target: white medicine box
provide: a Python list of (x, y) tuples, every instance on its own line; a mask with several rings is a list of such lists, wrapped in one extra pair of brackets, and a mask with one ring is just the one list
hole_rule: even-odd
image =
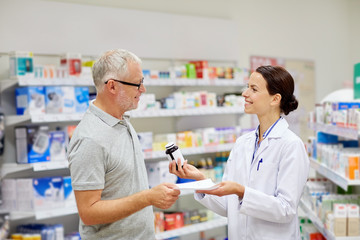
[(38, 178), (30, 179), (32, 178), (21, 179), (17, 179), (17, 189), (18, 211), (25, 211), (42, 210), (54, 208), (58, 208), (64, 206), (64, 194), (63, 181), (62, 177), (46, 177), (44, 178)]
[(19, 76), (26, 77), (26, 76), (33, 77), (34, 73), (33, 66), (33, 56), (32, 52), (28, 52), (26, 51), (22, 52), (16, 51), (14, 51), (9, 53), (10, 69), (10, 78), (15, 79), (19, 77)]

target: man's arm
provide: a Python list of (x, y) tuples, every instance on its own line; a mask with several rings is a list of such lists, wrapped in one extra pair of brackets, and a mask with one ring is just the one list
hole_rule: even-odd
[(123, 198), (111, 200), (101, 200), (101, 196), (102, 190), (74, 191), (79, 215), (85, 225), (90, 225), (110, 223), (124, 218), (148, 206), (152, 205), (158, 208), (165, 209), (169, 208), (177, 200), (180, 193), (175, 184), (163, 183), (151, 189), (145, 190)]

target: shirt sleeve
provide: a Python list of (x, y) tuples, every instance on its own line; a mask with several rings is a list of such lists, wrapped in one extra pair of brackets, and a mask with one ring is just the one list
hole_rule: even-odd
[(92, 140), (88, 138), (82, 138), (73, 143), (69, 151), (68, 157), (69, 163), (69, 167), (72, 181), (72, 185), (74, 190), (96, 190), (104, 188), (105, 180), (105, 166), (104, 162), (105, 160), (105, 152), (102, 146), (96, 143)]

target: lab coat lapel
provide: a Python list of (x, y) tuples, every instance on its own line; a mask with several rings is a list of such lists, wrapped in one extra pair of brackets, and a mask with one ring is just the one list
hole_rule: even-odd
[[(256, 137), (255, 136), (255, 131), (253, 134), (249, 135), (247, 139), (246, 140), (246, 145), (247, 151), (245, 151), (245, 160), (246, 170), (246, 174), (249, 174), (252, 165), (251, 163), (254, 150), (255, 146)], [(248, 176), (245, 178), (248, 179)]]

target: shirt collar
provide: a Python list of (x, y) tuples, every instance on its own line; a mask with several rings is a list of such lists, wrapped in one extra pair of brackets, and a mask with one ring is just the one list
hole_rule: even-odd
[(127, 126), (127, 121), (129, 118), (128, 114), (123, 116), (124, 119), (122, 120), (118, 119), (107, 113), (101, 109), (94, 105), (94, 103), (93, 102), (97, 99), (93, 99), (95, 100), (90, 101), (89, 106), (89, 111), (91, 112), (98, 117), (104, 122), (110, 126), (113, 127), (118, 124), (124, 125)]
[[(263, 139), (265, 138), (269, 135), (272, 130), (281, 119), (282, 121), (283, 117), (281, 115), (280, 118), (267, 129), (263, 134)], [(258, 140), (259, 134), (259, 129), (260, 125), (259, 124), (255, 132), (256, 139), (257, 138)]]

